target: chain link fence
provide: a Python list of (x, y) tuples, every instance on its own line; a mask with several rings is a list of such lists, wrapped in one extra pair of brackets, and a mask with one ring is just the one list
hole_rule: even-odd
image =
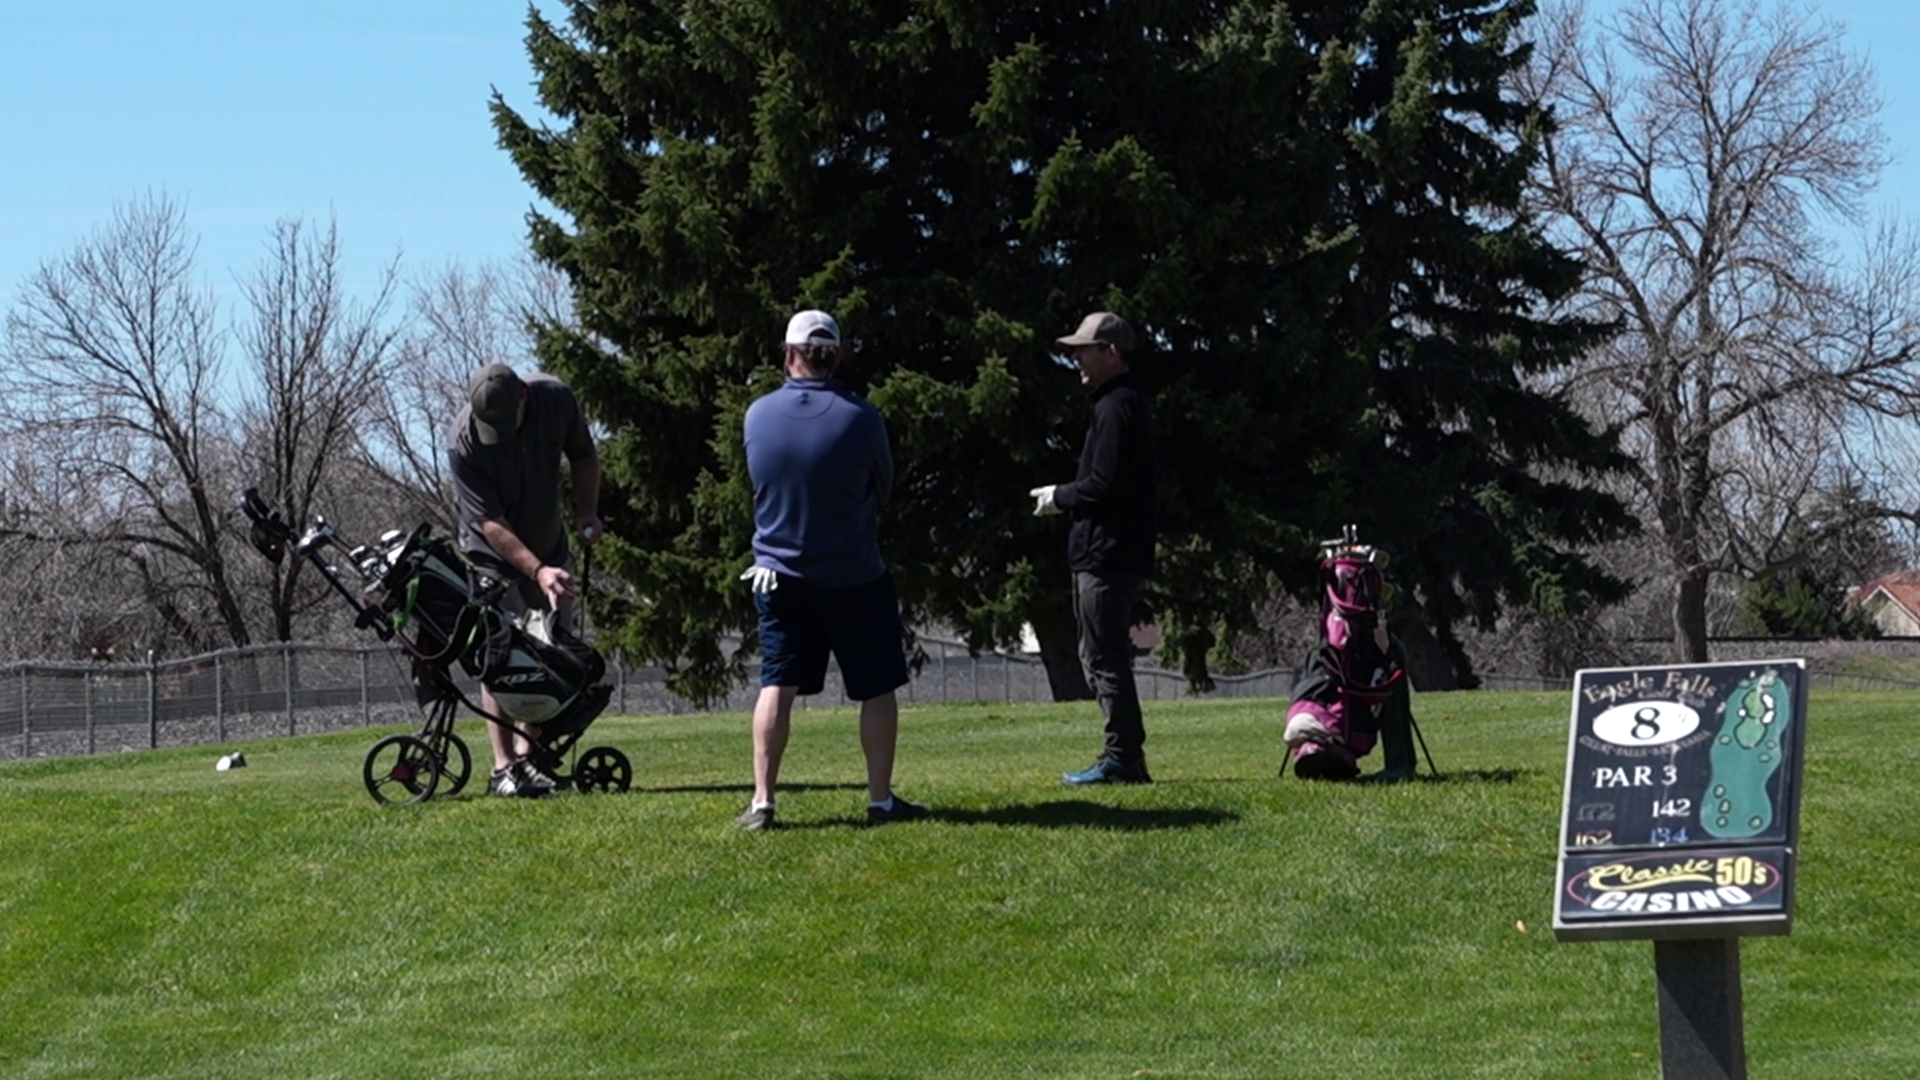
[[(36, 757), (66, 757), (164, 747), (248, 741), (358, 727), (412, 725), (420, 716), (404, 655), (381, 644), (362, 648), (292, 643), (221, 651), (191, 658), (135, 664), (21, 663), (0, 669), (0, 760)], [(903, 704), (1043, 702), (1053, 700), (1044, 668), (1037, 656), (993, 652), (974, 655), (957, 642), (920, 638), (927, 659), (899, 695)], [(610, 665), (608, 677), (615, 687), (610, 713), (651, 715), (749, 711), (757, 694), (757, 678), (704, 709), (668, 691), (664, 668)], [(1275, 669), (1238, 676), (1216, 676), (1212, 697), (1276, 697), (1289, 693), (1294, 672)], [(1175, 672), (1145, 666), (1135, 670), (1141, 698), (1152, 700), (1187, 697), (1187, 680)], [(847, 704), (836, 670), (831, 669), (823, 694), (799, 699), (801, 708)], [(477, 700), (477, 689), (469, 681), (461, 687)]]
[[(172, 746), (229, 743), (358, 727), (412, 725), (420, 719), (404, 655), (380, 644), (362, 648), (307, 644), (276, 644), (143, 664), (22, 663), (0, 668), (0, 760), (97, 754)], [(1053, 700), (1044, 666), (1036, 655), (993, 652), (972, 654), (958, 642), (920, 637), (927, 658), (899, 694), (902, 704), (1033, 703)], [(607, 676), (616, 686), (609, 712), (646, 715), (749, 712), (758, 690), (752, 669), (746, 684), (704, 709), (667, 690), (664, 668), (611, 665)], [(1244, 675), (1216, 677), (1210, 698), (1283, 698), (1289, 694), (1296, 674), (1292, 669), (1271, 669)], [(1837, 670), (1816, 662), (1809, 674), (1809, 687), (1870, 690), (1920, 690), (1920, 681)], [(1154, 667), (1135, 669), (1140, 695), (1146, 701), (1192, 697), (1182, 674)], [(1570, 691), (1570, 677), (1486, 672), (1481, 685), (1488, 690)], [(849, 704), (832, 668), (823, 694), (799, 699), (800, 709)], [(1752, 655), (1786, 656), (1810, 653), (1806, 642), (1748, 643)], [(477, 688), (465, 681), (462, 688), (477, 699)]]

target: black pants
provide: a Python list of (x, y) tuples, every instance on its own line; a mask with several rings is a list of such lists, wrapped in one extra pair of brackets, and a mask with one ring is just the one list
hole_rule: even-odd
[(1144, 585), (1144, 576), (1079, 572), (1074, 573), (1075, 614), (1082, 668), (1105, 716), (1105, 755), (1129, 762), (1144, 758), (1145, 731), (1133, 670), (1133, 648), (1130, 633), (1133, 622), (1133, 611)]

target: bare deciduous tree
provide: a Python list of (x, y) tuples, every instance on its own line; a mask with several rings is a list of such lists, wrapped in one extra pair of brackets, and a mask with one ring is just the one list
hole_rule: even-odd
[(247, 645), (251, 636), (229, 573), (225, 522), (233, 446), (220, 396), (225, 343), (212, 296), (194, 280), (194, 246), (180, 205), (160, 194), (117, 206), (108, 225), (61, 258), (47, 262), (28, 280), (7, 320), (7, 363), (0, 367), (0, 388), (11, 405), (6, 422), (21, 439), (60, 441), (57, 463), (63, 490), (85, 492), (85, 499), (43, 501), (37, 506), (35, 537), (55, 549), (88, 543), (110, 549), (166, 632), (149, 644), (163, 652), (198, 651), (220, 644)]
[(293, 522), (326, 515), (351, 539), (366, 540), (395, 525), (452, 522), (444, 477), (444, 434), (473, 368), (494, 359), (530, 366), (528, 318), (565, 313), (564, 292), (551, 273), (449, 270), (416, 290), (404, 320), (394, 318), (398, 263), (386, 266), (370, 299), (348, 294), (337, 229), (287, 218), (272, 228), (266, 257), (239, 281), (240, 302), (232, 322), (195, 278), (195, 246), (180, 203), (152, 195), (116, 208), (109, 225), (31, 277), (7, 316), (0, 389), (13, 405), (0, 420), (0, 557), (35, 570), (39, 589), (0, 603), (0, 616), (16, 626), (5, 651), (17, 658), (161, 652), (175, 653), (329, 633), (345, 620), (298, 560), (274, 568), (245, 547), (234, 495), (254, 485)]
[(1912, 518), (1887, 495), (1886, 436), (1920, 416), (1920, 321), (1914, 307), (1920, 262), (1911, 236), (1897, 229), (1881, 229), (1856, 263), (1842, 258), (1828, 236), (1832, 222), (1858, 222), (1862, 203), (1885, 160), (1872, 70), (1841, 47), (1839, 28), (1803, 10), (1760, 0), (1634, 0), (1597, 25), (1577, 3), (1545, 13), (1521, 93), (1552, 105), (1558, 128), (1547, 137), (1533, 193), (1541, 217), (1589, 264), (1590, 278), (1574, 302), (1588, 315), (1618, 322), (1622, 332), (1576, 372), (1574, 389), (1594, 417), (1621, 426), (1624, 446), (1636, 457), (1634, 503), (1659, 548), (1662, 578), (1670, 581), (1674, 659), (1707, 660), (1708, 602), (1716, 574), (1749, 579), (1794, 556), (1779, 543), (1788, 534), (1821, 543), (1797, 509), (1818, 492), (1857, 492), (1850, 515), (1823, 518), (1821, 528), (1841, 528), (1864, 518)]
[[(324, 229), (314, 229), (295, 219), (284, 219), (273, 227), (270, 254), (242, 286), (251, 315), (237, 333), (242, 352), (260, 387), (246, 409), (246, 456), (265, 497), (293, 522), (307, 522), (323, 509), (334, 515), (357, 502), (342, 479), (361, 454), (360, 431), (374, 413), (395, 362), (397, 331), (386, 318), (397, 280), (394, 266), (387, 267), (375, 297), (360, 304), (348, 297), (341, 277), (337, 229), (331, 221)], [(270, 570), (269, 611), (275, 640), (291, 640), (296, 613), (319, 600), (318, 582), (300, 580), (305, 561), (291, 558)]]
[(0, 559), (15, 586), (0, 593), (0, 624), (8, 628), (0, 645), (0, 657), (8, 661), (39, 659), (129, 659), (156, 636), (157, 625), (135, 589), (125, 588), (124, 566), (110, 549), (90, 541), (80, 519), (105, 502), (94, 480), (62, 464), (72, 449), (71, 439), (17, 432), (0, 441)]
[(409, 297), (410, 336), (398, 345), (399, 358), (381, 396), (372, 431), (375, 456), (400, 489), (414, 516), (448, 527), (452, 524), (451, 494), (446, 475), (446, 432), (461, 404), (471, 373), (490, 362), (504, 362), (524, 371), (533, 365), (530, 319), (570, 319), (564, 284), (556, 273), (528, 262), (506, 267), (488, 263), (475, 269), (451, 263), (414, 284)]

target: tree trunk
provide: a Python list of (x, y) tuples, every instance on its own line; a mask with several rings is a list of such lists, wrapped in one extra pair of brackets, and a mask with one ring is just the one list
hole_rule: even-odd
[(1031, 622), (1039, 645), (1041, 659), (1046, 669), (1053, 701), (1089, 700), (1093, 697), (1079, 658), (1077, 628), (1072, 609), (1071, 592), (1059, 591), (1037, 598), (1030, 613)]
[(1676, 585), (1672, 614), (1674, 634), (1672, 656), (1675, 663), (1703, 663), (1709, 661), (1707, 630), (1706, 605), (1709, 577), (1705, 571), (1695, 571), (1682, 574)]

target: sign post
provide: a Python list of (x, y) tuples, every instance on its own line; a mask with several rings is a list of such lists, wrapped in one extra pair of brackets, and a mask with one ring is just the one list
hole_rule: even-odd
[(1742, 1080), (1746, 1077), (1738, 937), (1654, 941), (1661, 1056), (1665, 1078), (1685, 1077), (1700, 1080)]
[(1738, 938), (1749, 935), (1785, 935), (1791, 928), (1806, 701), (1805, 661), (1780, 660), (1579, 671), (1574, 686), (1554, 919), (1554, 933), (1562, 941), (1644, 939), (1653, 940), (1664, 1076), (1675, 1080), (1745, 1080)]

